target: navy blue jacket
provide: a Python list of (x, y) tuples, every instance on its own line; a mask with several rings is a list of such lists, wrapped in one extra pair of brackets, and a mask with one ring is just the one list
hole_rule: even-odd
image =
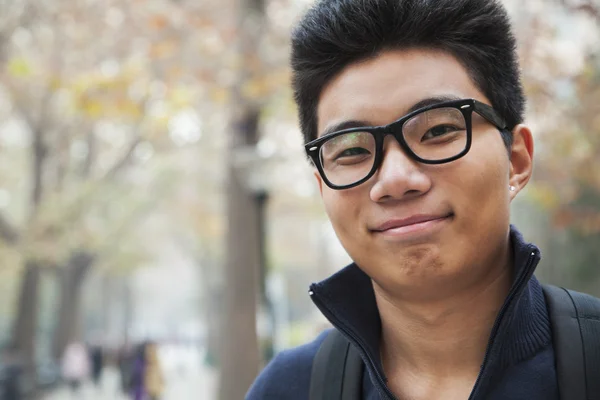
[[(469, 400), (559, 400), (549, 316), (541, 285), (533, 275), (540, 258), (539, 250), (534, 245), (526, 243), (518, 231), (511, 227), (511, 238), (515, 271), (513, 284), (505, 301), (497, 316), (480, 373)], [(325, 280), (311, 286), (312, 299), (324, 315), (359, 349), (366, 367), (363, 377), (363, 400), (395, 399), (386, 385), (379, 355), (379, 345), (381, 325), (370, 278), (355, 265), (352, 264)], [(248, 392), (246, 400), (272, 399), (283, 400), (308, 400), (313, 358), (328, 332), (324, 332), (311, 343), (279, 353), (263, 371)]]

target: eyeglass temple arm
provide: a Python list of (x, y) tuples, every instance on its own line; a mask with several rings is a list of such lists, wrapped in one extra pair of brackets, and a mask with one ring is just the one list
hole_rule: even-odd
[(508, 128), (506, 123), (491, 106), (487, 105), (487, 104), (476, 101), (474, 105), (474, 110), (483, 117), (491, 123), (501, 130), (507, 130)]

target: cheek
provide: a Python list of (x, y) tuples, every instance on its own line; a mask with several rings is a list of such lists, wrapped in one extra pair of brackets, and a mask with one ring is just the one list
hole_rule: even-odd
[(356, 235), (359, 231), (360, 204), (359, 193), (351, 189), (342, 191), (336, 191), (324, 187), (322, 196), (326, 212), (330, 220), (335, 231), (342, 243), (350, 237)]
[(493, 140), (481, 141), (474, 146), (469, 154), (464, 158), (464, 162), (457, 166), (461, 170), (458, 174), (459, 178), (457, 185), (461, 187), (460, 191), (462, 210), (470, 219), (476, 219), (481, 221), (498, 218), (506, 218), (510, 205), (508, 186), (509, 165), (508, 156), (500, 137)]

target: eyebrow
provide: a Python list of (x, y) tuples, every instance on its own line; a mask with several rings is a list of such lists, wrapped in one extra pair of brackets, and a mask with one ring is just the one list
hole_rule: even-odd
[(324, 136), (331, 133), (347, 129), (361, 127), (369, 127), (373, 125), (368, 122), (363, 120), (348, 120), (332, 125), (326, 128), (320, 136)]
[(424, 99), (416, 103), (409, 108), (405, 115), (413, 112), (419, 109), (437, 104), (444, 102), (452, 101), (461, 100), (462, 98), (455, 95), (445, 95), (441, 96), (437, 96)]
[[(424, 99), (414, 104), (400, 117), (394, 121), (394, 122), (406, 115), (411, 113), (419, 109), (441, 103), (443, 102), (459, 100), (463, 98), (453, 95), (443, 95), (441, 96), (436, 96)], [(332, 125), (326, 128), (319, 137), (320, 137), (339, 131), (352, 128), (365, 127), (373, 127), (373, 124), (364, 120), (347, 120)]]

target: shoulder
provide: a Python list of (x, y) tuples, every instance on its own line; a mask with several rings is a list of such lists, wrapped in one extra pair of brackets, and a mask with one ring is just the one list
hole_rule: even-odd
[(257, 400), (274, 399), (287, 400), (300, 399), (304, 400), (308, 398), (313, 360), (321, 344), (327, 335), (332, 330), (327, 330), (319, 335), (316, 339), (309, 343), (298, 347), (280, 352), (264, 369), (257, 378), (251, 387), (246, 397), (246, 400)]

